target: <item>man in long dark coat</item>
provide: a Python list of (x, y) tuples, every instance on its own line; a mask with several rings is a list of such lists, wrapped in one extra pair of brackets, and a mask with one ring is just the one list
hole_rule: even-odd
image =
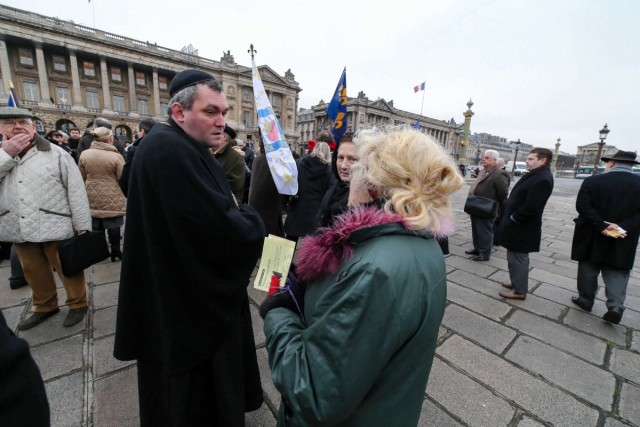
[(619, 323), (623, 315), (626, 292), (630, 271), (633, 267), (640, 233), (640, 176), (632, 174), (632, 166), (639, 163), (636, 159), (636, 152), (619, 151), (614, 156), (601, 158), (606, 162), (605, 174), (586, 178), (579, 191), (576, 202), (576, 208), (579, 214), (575, 226), (571, 258), (579, 262), (578, 267), (577, 285), (579, 296), (572, 297), (572, 302), (590, 313), (593, 306), (598, 286), (597, 279), (601, 272), (605, 284), (606, 304), (608, 310), (602, 319), (615, 324)]
[(503, 298), (524, 300), (528, 291), (529, 252), (538, 252), (540, 248), (542, 221), (542, 215), (547, 202), (553, 190), (554, 184), (553, 176), (550, 170), (550, 163), (554, 154), (548, 149), (542, 148), (534, 148), (528, 155), (526, 162), (529, 171), (516, 183), (504, 205), (505, 210), (499, 225), (499, 241), (502, 246), (507, 249), (507, 257), (510, 279), (510, 283), (502, 283), (503, 287), (507, 288), (499, 293)]
[(246, 287), (262, 247), (265, 226), (253, 208), (235, 203), (223, 171), (209, 150), (221, 144), (228, 105), (220, 84), (210, 74), (197, 70), (187, 70), (177, 74), (170, 85), (171, 116), (168, 122), (156, 125), (138, 148), (131, 171), (115, 341), (114, 356), (120, 360), (137, 360), (141, 426), (244, 426), (244, 412), (257, 409), (263, 401), (249, 310)]

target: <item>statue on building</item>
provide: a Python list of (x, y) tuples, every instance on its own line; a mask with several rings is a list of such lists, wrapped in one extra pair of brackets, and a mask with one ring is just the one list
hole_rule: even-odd
[(286, 79), (291, 81), (295, 81), (295, 76), (291, 71), (291, 69), (288, 69), (285, 73), (285, 77)]
[(221, 62), (223, 62), (227, 64), (235, 64), (234, 56), (232, 55), (231, 54), (229, 49), (227, 52), (224, 52), (223, 50), (223, 55), (221, 59)]
[(368, 99), (365, 94), (364, 91), (360, 91), (358, 94), (357, 99), (360, 100), (364, 100), (364, 101), (368, 100)]

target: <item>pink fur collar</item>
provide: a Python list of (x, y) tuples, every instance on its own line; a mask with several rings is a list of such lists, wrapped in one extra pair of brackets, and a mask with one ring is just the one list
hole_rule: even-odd
[(299, 280), (306, 282), (324, 275), (335, 273), (339, 268), (340, 264), (352, 256), (353, 248), (348, 239), (353, 232), (361, 229), (391, 223), (401, 223), (406, 229), (410, 229), (401, 216), (388, 213), (380, 209), (369, 207), (361, 207), (346, 212), (336, 218), (333, 226), (320, 229), (320, 234), (306, 237), (303, 242), (296, 256), (296, 272)]

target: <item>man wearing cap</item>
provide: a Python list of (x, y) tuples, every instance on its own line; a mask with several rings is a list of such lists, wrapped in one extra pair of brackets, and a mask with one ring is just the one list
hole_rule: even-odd
[(576, 201), (576, 209), (579, 215), (574, 221), (575, 225), (571, 256), (572, 260), (578, 261), (577, 289), (579, 295), (572, 297), (572, 302), (584, 310), (591, 312), (595, 299), (598, 286), (597, 277), (601, 273), (605, 288), (607, 312), (603, 316), (604, 320), (615, 324), (619, 323), (623, 315), (627, 284), (634, 261), (640, 234), (640, 177), (632, 173), (632, 166), (640, 163), (636, 159), (636, 153), (621, 150), (611, 157), (601, 157), (606, 163), (604, 174), (586, 178), (581, 186)]
[(223, 136), (224, 136), (222, 145), (220, 147), (211, 149), (215, 157), (219, 162), (230, 185), (233, 193), (238, 203), (242, 203), (244, 190), (245, 176), (245, 168), (244, 155), (232, 148), (235, 141), (236, 135), (236, 131), (227, 125), (225, 125)]
[(137, 360), (138, 385), (141, 425), (194, 425), (244, 426), (244, 412), (258, 409), (263, 399), (246, 288), (262, 248), (265, 233), (262, 221), (253, 208), (235, 203), (223, 170), (209, 150), (221, 147), (224, 141), (225, 117), (229, 109), (222, 87), (210, 74), (197, 70), (185, 70), (176, 75), (170, 85), (170, 116), (167, 122), (156, 125), (137, 149), (130, 173), (124, 242), (124, 254), (121, 271), (114, 354), (118, 360)]
[(91, 218), (85, 186), (79, 171), (71, 156), (58, 146), (38, 136), (30, 111), (18, 108), (1, 107), (0, 120), (3, 137), (0, 155), (0, 240), (15, 242), (16, 251), (24, 270), (24, 275), (32, 291), (33, 314), (18, 323), (18, 329), (25, 330), (36, 326), (59, 311), (56, 285), (53, 274), (54, 267), (65, 288), (69, 310), (63, 324), (66, 328), (83, 320), (87, 310), (86, 284), (83, 272), (73, 276), (63, 276), (57, 251), (58, 243), (73, 236), (75, 232), (91, 230)]

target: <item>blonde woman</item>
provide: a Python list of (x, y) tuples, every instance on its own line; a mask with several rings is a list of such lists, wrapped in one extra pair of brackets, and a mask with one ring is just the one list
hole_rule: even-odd
[(296, 241), (299, 237), (305, 236), (315, 230), (315, 218), (319, 210), (324, 196), (335, 180), (330, 168), (331, 156), (328, 143), (318, 141), (311, 154), (301, 159), (298, 163), (298, 194), (292, 197), (289, 203), (286, 220), (284, 226), (284, 230), (288, 239)]
[(93, 226), (93, 230), (107, 230), (108, 237), (111, 247), (111, 261), (114, 262), (122, 257), (120, 246), (120, 228), (123, 223), (126, 201), (118, 182), (124, 168), (124, 160), (114, 145), (114, 138), (111, 129), (100, 127), (93, 130), (94, 140), (89, 149), (83, 151), (78, 163), (86, 188), (90, 206)]
[(260, 307), (273, 381), (283, 397), (277, 425), (394, 426), (417, 426), (446, 301), (446, 270), (443, 255), (435, 239), (452, 231), (453, 221), (449, 196), (464, 184), (452, 159), (434, 139), (409, 128), (394, 128), (361, 131), (355, 138), (361, 162), (351, 167), (350, 200), (351, 209), (336, 218), (332, 226), (304, 240), (296, 258), (296, 278), (291, 276), (284, 291), (268, 297)]

